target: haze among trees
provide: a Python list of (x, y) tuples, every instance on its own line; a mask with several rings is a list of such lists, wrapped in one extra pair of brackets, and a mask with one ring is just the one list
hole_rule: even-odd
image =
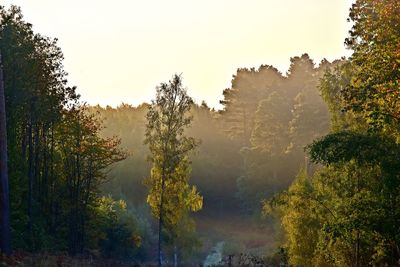
[(210, 266), (400, 266), (400, 260), (400, 129), (400, 2), (396, 0), (356, 0), (347, 18), (354, 24), (344, 44), (353, 51), (352, 57), (315, 63), (308, 54), (292, 56), (287, 73), (283, 74), (270, 64), (255, 68), (239, 68), (232, 77), (231, 86), (221, 91), (222, 110), (211, 109), (205, 102), (195, 104), (185, 89), (184, 75), (173, 75), (168, 83), (162, 80), (153, 101), (135, 107), (124, 103), (117, 107), (90, 106), (82, 102), (74, 87), (68, 86), (67, 75), (63, 67), (63, 54), (56, 40), (34, 32), (18, 7), (0, 8), (0, 50), (1, 54), (0, 89), (1, 229), (0, 233), (1, 265), (19, 265), (70, 266), (72, 261), (88, 259), (94, 264), (112, 260), (114, 265), (192, 266), (201, 264)]

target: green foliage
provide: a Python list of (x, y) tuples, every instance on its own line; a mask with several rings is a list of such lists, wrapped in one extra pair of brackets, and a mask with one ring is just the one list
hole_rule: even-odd
[(322, 97), (328, 106), (331, 120), (331, 131), (335, 132), (343, 130), (354, 131), (362, 129), (366, 130), (368, 126), (367, 125), (365, 119), (351, 111), (346, 109), (346, 102), (343, 95), (343, 92), (350, 83), (353, 75), (353, 68), (349, 61), (341, 60), (336, 62), (334, 68), (326, 70), (320, 81), (319, 87)]
[[(115, 138), (106, 138), (100, 137), (101, 124), (94, 115), (90, 115), (85, 105), (81, 105), (74, 87), (67, 87), (66, 73), (63, 68), (63, 54), (57, 44), (57, 40), (42, 36), (33, 32), (32, 25), (24, 21), (21, 10), (13, 5), (8, 11), (0, 6), (0, 47), (3, 57), (7, 118), (10, 189), (11, 203), (11, 222), (14, 248), (36, 252), (47, 251), (68, 251), (71, 255), (99, 249), (99, 237), (107, 231), (105, 225), (102, 231), (96, 228), (95, 224), (102, 216), (98, 207), (101, 203), (100, 186), (107, 178), (107, 170), (112, 164), (125, 158), (125, 152), (119, 149), (119, 140)], [(132, 234), (132, 229), (120, 226), (128, 234)]]
[(320, 202), (314, 195), (313, 188), (308, 178), (304, 172), (300, 172), (295, 180), (286, 192), (280, 194), (268, 201), (264, 202), (263, 212), (266, 216), (278, 210), (281, 217), (281, 223), (286, 235), (284, 246), (287, 250), (289, 258), (289, 262), (295, 266), (311, 266), (318, 241), (318, 229), (320, 229), (321, 220), (320, 222), (321, 215), (324, 216), (325, 211), (318, 215), (316, 211)]
[[(232, 82), (232, 88), (226, 90), (223, 111), (216, 111), (210, 108), (204, 103), (199, 106), (192, 103), (190, 113), (193, 118), (190, 128), (185, 129), (186, 134), (203, 141), (191, 158), (191, 183), (196, 184), (197, 189), (203, 196), (204, 206), (198, 221), (213, 219), (217, 217), (227, 218), (232, 214), (241, 213), (245, 215), (261, 209), (261, 200), (288, 187), (300, 166), (306, 161), (303, 147), (311, 142), (314, 137), (322, 136), (328, 129), (328, 117), (327, 108), (317, 90), (318, 79), (322, 76), (324, 70), (336, 64), (323, 61), (317, 68), (307, 54), (292, 59), (292, 73), (285, 78), (271, 66), (263, 66), (258, 69), (239, 69)], [(114, 179), (101, 186), (104, 192), (111, 193), (113, 197), (125, 199), (129, 205), (134, 205), (141, 210), (146, 199), (146, 190), (142, 183), (152, 167), (146, 164), (144, 155), (149, 153), (148, 148), (140, 143), (145, 137), (145, 120), (149, 105), (145, 104), (135, 107), (124, 104), (116, 108), (93, 107), (91, 112), (99, 112), (106, 128), (101, 130), (102, 137), (110, 137), (116, 135), (121, 136), (121, 145), (129, 151), (129, 157), (116, 165), (110, 174)], [(250, 121), (242, 122), (244, 107)], [(243, 139), (243, 127), (246, 123), (248, 139)], [(238, 210), (239, 204), (244, 209)], [(143, 218), (148, 214), (141, 213)], [(153, 199), (156, 204), (158, 199)]]
[[(190, 162), (187, 154), (196, 147), (196, 141), (192, 138), (184, 136), (184, 129), (189, 126), (192, 118), (187, 115), (192, 103), (191, 98), (186, 95), (186, 91), (182, 87), (180, 76), (175, 75), (169, 84), (162, 84), (157, 89), (157, 98), (149, 108), (147, 115), (147, 126), (145, 143), (149, 145), (149, 149), (151, 154), (150, 160), (153, 164), (150, 177), (145, 181), (150, 190), (147, 200), (155, 217), (160, 217), (160, 202), (165, 201), (162, 205), (167, 224), (176, 225), (180, 220), (184, 211), (196, 211), (202, 208), (202, 199), (194, 186), (189, 186), (188, 182), (190, 171)], [(162, 194), (166, 198), (162, 201)]]
[(127, 209), (127, 205), (123, 200), (117, 201), (114, 200), (110, 197), (102, 197), (99, 202), (97, 209), (101, 222), (96, 224), (96, 228), (100, 230), (103, 236), (99, 237), (99, 241), (101, 254), (109, 258), (130, 259), (137, 256), (138, 248), (140, 248), (142, 244), (141, 238), (138, 234), (137, 223), (129, 213)]
[[(345, 174), (343, 183), (354, 183), (349, 185), (342, 184), (332, 189), (335, 192), (343, 191), (353, 195), (350, 200), (347, 195), (342, 196), (339, 200), (352, 207), (352, 213), (343, 215), (343, 220), (331, 229), (332, 233), (337, 233), (343, 230), (357, 232), (357, 242), (366, 244), (363, 246), (369, 246), (370, 250), (364, 260), (372, 262), (392, 262), (397, 255), (390, 252), (392, 246), (397, 246), (399, 233), (394, 226), (400, 220), (397, 203), (398, 196), (397, 191), (400, 187), (398, 160), (399, 152), (398, 144), (390, 137), (383, 135), (372, 135), (342, 132), (336, 134), (332, 134), (313, 144), (310, 148), (310, 152), (314, 160), (322, 162)], [(382, 246), (387, 248), (382, 253)]]
[(284, 245), (287, 249), (290, 263), (296, 266), (351, 266), (356, 260), (363, 266), (370, 264), (390, 264), (393, 260), (391, 245), (397, 234), (393, 230), (393, 217), (390, 216), (388, 206), (390, 199), (385, 199), (384, 188), (379, 178), (382, 172), (379, 167), (368, 165), (362, 166), (351, 160), (349, 163), (332, 165), (328, 168), (322, 169), (310, 178), (301, 173), (286, 193), (282, 193), (264, 204), (264, 212), (270, 215), (273, 210), (279, 209), (282, 225), (286, 235)]
[(350, 36), (346, 39), (346, 43), (354, 52), (351, 59), (351, 63), (353, 70), (353, 75), (351, 81), (344, 91), (344, 97), (346, 100), (346, 107), (351, 110), (358, 113), (362, 113), (370, 125), (376, 128), (384, 128), (389, 129), (394, 127), (397, 132), (400, 117), (399, 112), (400, 97), (399, 92), (400, 60), (399, 43), (400, 45), (400, 18), (399, 14), (400, 10), (400, 3), (396, 0), (383, 1), (359, 0), (353, 4), (349, 17), (354, 26), (350, 32)]
[(333, 70), (328, 70), (321, 81), (320, 89), (332, 115), (332, 132), (307, 147), (312, 161), (326, 165), (310, 178), (299, 179), (291, 185), (288, 192), (280, 195), (265, 204), (265, 210), (269, 212), (275, 207), (280, 208), (281, 221), (286, 234), (286, 243), (290, 262), (295, 265), (309, 266), (398, 266), (400, 257), (399, 250), (399, 232), (400, 212), (399, 199), (400, 181), (398, 133), (398, 102), (399, 56), (398, 52), (399, 42), (399, 15), (400, 6), (398, 1), (379, 1), (359, 0), (354, 3), (350, 13), (350, 18), (354, 24), (346, 43), (355, 52), (347, 62), (341, 63)]
[(389, 172), (396, 173), (400, 170), (398, 159), (400, 155), (400, 148), (393, 138), (387, 136), (379, 135), (364, 134), (360, 133), (343, 131), (327, 135), (323, 138), (314, 142), (313, 144), (309, 146), (309, 152), (312, 160), (319, 163), (328, 164), (341, 163), (348, 162), (355, 159), (359, 164), (373, 163), (378, 164), (385, 170)]
[[(288, 73), (284, 76), (271, 66), (263, 65), (257, 69), (238, 69), (230, 87), (223, 92), (223, 110), (219, 112), (209, 109), (205, 103), (200, 106), (195, 105), (183, 89), (179, 75), (157, 88), (157, 99), (151, 105), (145, 104), (135, 108), (125, 104), (117, 108), (86, 107), (80, 103), (74, 87), (68, 87), (62, 63), (63, 55), (55, 40), (34, 33), (30, 24), (24, 21), (20, 10), (14, 6), (7, 10), (0, 8), (0, 47), (4, 61), (10, 173), (12, 220), (14, 247), (36, 251), (68, 251), (72, 254), (87, 252), (125, 259), (144, 256), (143, 247), (151, 248), (155, 238), (143, 207), (146, 197), (153, 215), (160, 219), (167, 249), (171, 253), (178, 247), (179, 258), (193, 256), (200, 243), (189, 212), (202, 209), (204, 195), (205, 209), (223, 215), (236, 210), (238, 196), (246, 210), (252, 212), (262, 205), (266, 214), (277, 210), (286, 236), (282, 255), (287, 253), (290, 264), (302, 266), (345, 266), (356, 265), (394, 266), (399, 259), (400, 221), (399, 135), (400, 5), (396, 0), (356, 0), (349, 15), (353, 25), (346, 43), (354, 52), (351, 58), (330, 63), (324, 59), (317, 68), (307, 54), (292, 58)], [(308, 148), (311, 160), (324, 166), (314, 174), (315, 166), (310, 167), (303, 149), (314, 140)], [(198, 143), (188, 135), (204, 140), (196, 155), (189, 155)], [(108, 128), (104, 128), (96, 116), (98, 111)], [(233, 244), (229, 253), (244, 249)], [(293, 178), (301, 166), (305, 168), (293, 182)], [(119, 149), (120, 144), (129, 150), (129, 156)], [(320, 139), (329, 129), (329, 116), (331, 120), (331, 133)], [(111, 193), (113, 197), (101, 197), (101, 191)], [(146, 164), (144, 156), (150, 152), (150, 164)], [(147, 176), (145, 183), (149, 189), (148, 195), (141, 181)], [(190, 174), (198, 187), (189, 185)], [(261, 204), (261, 200), (273, 196), (271, 200)]]
[[(236, 176), (241, 168), (240, 144), (226, 137), (220, 124), (217, 112), (205, 106), (191, 105), (190, 116), (194, 116), (190, 127), (184, 131), (188, 135), (201, 140), (201, 144), (191, 156), (191, 169), (190, 182), (195, 185), (203, 197), (204, 204), (200, 214), (201, 218), (196, 218), (197, 222), (218, 218), (227, 218), (233, 212), (239, 212), (237, 208), (239, 201), (235, 198), (236, 188)], [(143, 246), (139, 249), (146, 252), (139, 256), (144, 260), (151, 256), (156, 242), (156, 238), (153, 227), (150, 223), (152, 219), (146, 204), (146, 197), (147, 189), (143, 181), (150, 171), (151, 165), (146, 162), (145, 155), (149, 153), (147, 146), (141, 144), (144, 138), (146, 115), (149, 105), (145, 104), (135, 107), (124, 104), (116, 108), (91, 107), (90, 112), (99, 114), (105, 127), (101, 131), (101, 137), (111, 137), (117, 135), (121, 138), (121, 146), (130, 153), (126, 159), (116, 164), (107, 175), (114, 178), (101, 185), (101, 190), (106, 194), (110, 194), (116, 199), (125, 199), (129, 208), (135, 207), (134, 214), (140, 230), (140, 235), (143, 239)], [(183, 260), (190, 258), (200, 257), (199, 252), (205, 248), (197, 246), (199, 234), (185, 230), (188, 239), (192, 239), (192, 245), (189, 241), (184, 245), (178, 247), (178, 259)], [(173, 252), (173, 245), (166, 244), (167, 255)], [(210, 229), (218, 226), (210, 225)], [(166, 238), (168, 239), (168, 233), (164, 233)]]
[(193, 103), (192, 99), (188, 95), (182, 85), (181, 77), (176, 74), (169, 83), (162, 83), (157, 89), (156, 100), (152, 102), (147, 113), (146, 137), (145, 142), (149, 146), (150, 154), (149, 160), (153, 165), (149, 176), (145, 182), (149, 189), (147, 201), (151, 208), (153, 216), (159, 219), (159, 261), (162, 261), (161, 255), (162, 235), (164, 230), (173, 237), (173, 232), (178, 235), (176, 227), (187, 213), (191, 211), (195, 212), (202, 208), (203, 200), (195, 186), (189, 186), (190, 165), (189, 154), (198, 144), (194, 138), (185, 136), (185, 129), (191, 125), (192, 118), (188, 113)]

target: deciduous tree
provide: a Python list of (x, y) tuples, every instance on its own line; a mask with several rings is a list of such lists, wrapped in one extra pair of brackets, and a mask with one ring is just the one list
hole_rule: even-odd
[(157, 87), (156, 99), (152, 103), (147, 114), (146, 143), (149, 147), (150, 153), (150, 160), (153, 165), (150, 175), (145, 181), (149, 187), (149, 192), (147, 200), (152, 210), (153, 215), (159, 220), (159, 225), (158, 260), (159, 266), (163, 265), (162, 251), (163, 239), (163, 231), (178, 224), (186, 212), (191, 211), (196, 211), (202, 208), (202, 198), (197, 191), (195, 187), (189, 185), (190, 166), (189, 153), (196, 147), (197, 143), (193, 138), (185, 136), (185, 129), (189, 127), (192, 119), (188, 113), (193, 102), (183, 87), (181, 76), (175, 74), (172, 79), (167, 83), (163, 83)]

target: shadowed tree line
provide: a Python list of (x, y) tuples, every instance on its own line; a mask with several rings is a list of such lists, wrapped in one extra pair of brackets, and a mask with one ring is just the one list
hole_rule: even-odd
[(117, 245), (135, 249), (136, 245), (132, 240), (136, 233), (135, 225), (132, 219), (124, 221), (127, 212), (125, 203), (102, 197), (99, 193), (99, 186), (108, 179), (106, 170), (114, 163), (123, 160), (126, 156), (125, 152), (119, 148), (120, 139), (99, 137), (102, 127), (99, 120), (89, 113), (86, 106), (80, 102), (74, 87), (67, 86), (66, 73), (63, 68), (63, 55), (55, 40), (33, 32), (32, 25), (24, 21), (20, 9), (13, 6), (8, 10), (0, 7), (0, 46), (3, 68), (7, 134), (12, 246), (17, 250), (21, 249), (33, 252), (46, 251), (67, 251), (73, 255), (92, 250), (99, 254), (106, 249), (106, 244), (111, 241)]

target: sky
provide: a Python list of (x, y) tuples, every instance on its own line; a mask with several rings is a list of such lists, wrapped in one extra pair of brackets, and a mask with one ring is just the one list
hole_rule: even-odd
[(162, 82), (167, 82), (175, 73), (182, 74), (188, 92), (198, 104), (204, 99), (211, 107), (219, 108), (223, 89), (230, 87), (232, 77), (238, 68), (257, 68), (262, 64), (274, 65), (283, 73), (287, 71), (291, 57), (307, 53), (317, 63), (324, 58), (331, 61), (352, 53), (344, 47), (344, 41), (351, 26), (347, 19), (349, 9), (353, 1), (347, 0), (112, 0), (0, 0), (0, 4), (7, 7), (12, 4), (20, 6), (26, 21), (32, 24), (34, 31), (43, 35), (58, 39), (65, 57), (64, 63), (70, 85), (76, 85), (83, 100), (91, 104), (117, 106), (122, 102), (135, 105), (154, 99), (156, 86)]

